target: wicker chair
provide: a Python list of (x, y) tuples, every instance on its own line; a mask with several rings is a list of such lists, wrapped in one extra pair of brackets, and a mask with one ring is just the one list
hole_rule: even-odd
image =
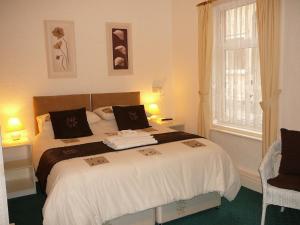
[(287, 207), (296, 209), (300, 209), (300, 192), (286, 189), (278, 188), (267, 183), (267, 180), (278, 176), (278, 172), (280, 164), (281, 156), (281, 141), (277, 141), (272, 145), (267, 153), (264, 158), (259, 169), (261, 177), (263, 189), (263, 201), (262, 210), (261, 225), (264, 225), (265, 221), (266, 211), (267, 206), (271, 204), (281, 206), (281, 213), (285, 207)]

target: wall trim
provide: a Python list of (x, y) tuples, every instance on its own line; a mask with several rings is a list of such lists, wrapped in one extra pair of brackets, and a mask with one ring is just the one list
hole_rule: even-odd
[(243, 186), (247, 188), (257, 192), (262, 193), (262, 188), (260, 176), (244, 170), (244, 169), (239, 168), (239, 169), (241, 180), (242, 187)]

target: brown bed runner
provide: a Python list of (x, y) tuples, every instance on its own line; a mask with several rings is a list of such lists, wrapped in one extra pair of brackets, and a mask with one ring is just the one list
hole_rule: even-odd
[[(111, 148), (106, 145), (102, 142), (95, 142), (77, 145), (62, 147), (54, 148), (46, 150), (43, 154), (39, 162), (38, 169), (37, 167), (36, 175), (38, 179), (42, 189), (45, 193), (47, 182), (47, 178), (53, 166), (57, 163), (61, 161), (73, 158), (88, 156), (118, 151)], [(156, 144), (161, 144), (191, 139), (197, 138), (201, 138), (200, 136), (183, 132), (181, 130), (177, 132), (172, 132), (157, 134), (153, 134), (153, 137), (159, 142)]]

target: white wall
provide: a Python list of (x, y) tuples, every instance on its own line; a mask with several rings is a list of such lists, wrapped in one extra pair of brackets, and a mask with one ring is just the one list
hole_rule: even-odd
[(174, 112), (176, 113), (176, 117), (185, 121), (187, 131), (197, 133), (198, 98), (198, 87), (199, 83), (197, 75), (198, 73), (198, 44), (197, 11), (196, 6), (199, 0), (173, 0), (172, 10), (173, 22), (173, 33), (172, 31), (173, 41), (172, 45), (173, 53), (173, 88), (175, 104), (174, 105)]
[(300, 44), (299, 40), (300, 34), (300, 0), (284, 0), (282, 6), (283, 6), (282, 15), (282, 32), (281, 41), (282, 45), (281, 52), (281, 85), (282, 91), (281, 95), (280, 120), (280, 126), (292, 129), (300, 130), (300, 88), (299, 90), (300, 82)]
[[(198, 97), (197, 89), (198, 91), (197, 35), (197, 11), (196, 7), (197, 3), (202, 2), (202, 0), (173, 0), (173, 5), (172, 7), (173, 15), (173, 79), (175, 96), (179, 99), (174, 106), (178, 117), (185, 118), (187, 126), (189, 131), (197, 131), (197, 113), (196, 113)], [(281, 111), (280, 122), (281, 126), (300, 130), (300, 100), (299, 102), (300, 65), (299, 61), (300, 55), (300, 44), (298, 40), (300, 35), (300, 0), (283, 0), (283, 13), (282, 20), (283, 24), (282, 37), (282, 59), (281, 66), (282, 94), (280, 104), (280, 113)], [(261, 142), (256, 140), (246, 138), (220, 132), (216, 131), (211, 131), (211, 139), (222, 146), (229, 154), (241, 171), (243, 184), (253, 189), (259, 190), (258, 184), (259, 184), (258, 168), (261, 161)]]
[[(166, 79), (163, 101), (170, 102), (171, 96), (171, 37), (172, 33), (171, 18), (171, 0), (155, 0), (151, 1), (145, 0), (58, 0), (49, 0), (45, 1), (35, 0), (14, 0), (10, 1), (0, 1), (0, 24), (1, 30), (0, 53), (0, 124), (4, 124), (8, 116), (20, 116), (29, 130), (33, 131), (32, 95), (50, 95), (101, 92), (139, 91), (148, 92), (152, 90), (152, 82), (157, 79)], [(75, 31), (78, 77), (74, 79), (48, 79), (43, 20), (72, 20), (75, 24)], [(133, 39), (133, 54), (134, 76), (107, 76), (106, 42), (105, 22), (125, 22), (132, 23)], [(172, 104), (165, 108), (166, 114), (172, 114)]]

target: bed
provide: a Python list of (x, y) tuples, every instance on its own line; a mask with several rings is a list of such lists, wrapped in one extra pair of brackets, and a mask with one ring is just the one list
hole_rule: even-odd
[[(111, 152), (102, 154), (109, 162), (101, 165), (90, 167), (85, 160), (88, 156), (61, 161), (54, 166), (48, 176), (46, 190), (47, 198), (43, 209), (44, 225), (99, 225), (103, 224), (120, 225), (152, 225), (156, 222), (163, 223), (187, 215), (220, 205), (220, 195), (230, 200), (234, 199), (240, 187), (240, 182), (238, 173), (229, 157), (221, 147), (204, 138), (196, 138), (206, 146), (191, 148), (178, 141), (152, 146), (160, 154), (149, 156), (145, 156), (139, 152), (147, 147), (141, 147), (118, 152)], [(82, 107), (92, 110), (98, 107), (114, 105), (136, 105), (140, 103), (140, 92), (129, 92), (125, 93), (92, 94), (59, 96), (47, 96), (33, 97), (35, 117), (46, 113), (50, 111), (63, 110)], [(101, 141), (111, 133), (117, 131), (116, 121), (106, 121), (102, 120), (90, 126), (94, 135), (89, 137), (78, 138), (77, 143), (65, 143), (60, 140), (54, 139), (51, 132), (40, 133), (36, 136), (33, 147), (33, 157), (35, 168), (38, 167), (40, 158), (47, 149), (69, 146)], [(156, 134), (172, 132), (173, 130), (152, 123), (154, 130), (150, 133)]]

